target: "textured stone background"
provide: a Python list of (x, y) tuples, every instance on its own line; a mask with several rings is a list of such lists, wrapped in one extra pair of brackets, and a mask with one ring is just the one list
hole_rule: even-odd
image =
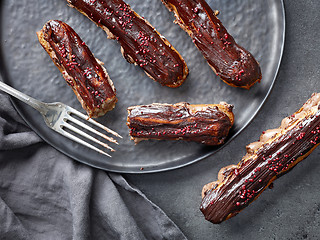
[(206, 221), (198, 209), (201, 200), (200, 193), (203, 185), (216, 179), (219, 169), (227, 165), (237, 163), (245, 153), (245, 145), (258, 139), (262, 131), (279, 126), (282, 119), (296, 111), (310, 96), (314, 92), (320, 92), (319, 70), (320, 60), (320, 16), (318, 12), (320, 8), (320, 2), (316, 0), (304, 1), (293, 1), (285, 0), (286, 22), (286, 38), (283, 58), (275, 85), (268, 99), (257, 116), (247, 128), (235, 139), (222, 150), (213, 156), (185, 168), (159, 174), (152, 174), (140, 176), (127, 174), (127, 178), (138, 186), (176, 222), (189, 239), (275, 239), (320, 239), (320, 166), (319, 162), (320, 156), (320, 148), (316, 149), (312, 154), (289, 173), (274, 182), (274, 188), (266, 191), (252, 204), (237, 216), (219, 225), (214, 225)]
[[(320, 33), (320, 17), (318, 13), (320, 2), (316, 0), (302, 1), (294, 1), (284, 0), (286, 13), (286, 40), (283, 58), (275, 85), (269, 97), (259, 113), (249, 126), (235, 139), (222, 150), (213, 156), (185, 168), (162, 173), (142, 175), (126, 175), (126, 178), (140, 188), (151, 200), (162, 208), (179, 226), (189, 239), (203, 240), (214, 239), (320, 239), (320, 180), (319, 176), (320, 166), (318, 160), (320, 156), (320, 149), (315, 150), (306, 160), (301, 163), (292, 171), (275, 182), (274, 188), (263, 193), (260, 198), (237, 216), (219, 225), (214, 225), (205, 221), (199, 209), (201, 199), (200, 194), (203, 185), (216, 179), (219, 169), (224, 166), (238, 162), (245, 153), (245, 145), (257, 140), (263, 130), (277, 127), (282, 119), (297, 110), (310, 96), (314, 92), (320, 89), (319, 77)], [(185, 56), (186, 62), (191, 61), (191, 57), (196, 56), (199, 60), (189, 70), (202, 72), (210, 70), (187, 37), (177, 26), (171, 25), (178, 33), (183, 35), (184, 42), (177, 39), (175, 34), (168, 31), (165, 35), (175, 46), (179, 51), (184, 48), (185, 43), (188, 47)], [(154, 101), (161, 99), (161, 94), (168, 91), (169, 95), (172, 90), (163, 89), (145, 76), (142, 71), (136, 70), (134, 66), (126, 64), (128, 71), (136, 71), (140, 77), (139, 84), (146, 86), (150, 95), (155, 96), (149, 100)], [(98, 48), (100, 41), (104, 41), (106, 45), (118, 48), (117, 44), (113, 41), (103, 40), (104, 33), (93, 28), (87, 28), (90, 34), (93, 30), (98, 34), (96, 38), (89, 38), (85, 39), (92, 51), (108, 65), (108, 59), (103, 57), (104, 48)], [(49, 80), (59, 85), (66, 95), (70, 94), (48, 58), (39, 47), (29, 54), (42, 55), (41, 59), (48, 66), (46, 74), (57, 77)], [(47, 1), (62, 9), (52, 14), (63, 20), (72, 21), (73, 10), (61, 5), (63, 1)], [(224, 11), (232, 10), (232, 4), (250, 3), (246, 13), (251, 18), (250, 5), (255, 6), (255, 1), (240, 1), (228, 0), (215, 8)], [(82, 16), (78, 16), (78, 20), (74, 20), (74, 27), (79, 33), (84, 30), (81, 26), (91, 26), (90, 22)], [(158, 15), (154, 14), (149, 20), (160, 31), (165, 29), (167, 23), (158, 22)], [(128, 79), (120, 80), (117, 72), (108, 71), (120, 89), (124, 87)], [(165, 11), (164, 7), (153, 0), (152, 11), (160, 11), (166, 14), (166, 18), (173, 20), (172, 15)], [(24, 14), (25, 5), (33, 1), (8, 1), (19, 5), (17, 14)], [(25, 65), (24, 77), (44, 74), (42, 68), (35, 69), (30, 73)], [(116, 119), (125, 114), (120, 101), (117, 108), (122, 110), (112, 112), (112, 118)], [(233, 29), (232, 22), (238, 18), (228, 18), (226, 14), (221, 14), (220, 18)], [(175, 96), (182, 99), (183, 91), (192, 91), (192, 86), (189, 82)], [(235, 37), (246, 46), (247, 36), (234, 32)], [(125, 65), (124, 59), (119, 55), (112, 55), (112, 61)], [(209, 82), (210, 86), (219, 89), (229, 89), (217, 80), (214, 84)], [(40, 20), (34, 19), (39, 30), (48, 16)], [(131, 5), (139, 12), (144, 11), (142, 7), (130, 0)], [(17, 62), (20, 56), (10, 60), (10, 64), (25, 64)], [(35, 42), (34, 35), (30, 33), (28, 42)], [(34, 6), (34, 13), (44, 5), (39, 4)], [(209, 100), (214, 101), (220, 100), (219, 97), (211, 96)], [(25, 24), (30, 31), (34, 31), (33, 25)], [(189, 76), (194, 79), (198, 76), (194, 73)], [(14, 34), (14, 29), (10, 30), (7, 34)], [(249, 41), (252, 46), (257, 49), (254, 42)], [(259, 51), (253, 50), (260, 59)], [(55, 96), (45, 95), (49, 99)], [(77, 101), (69, 100), (76, 105)], [(235, 91), (238, 95), (243, 91)], [(268, 31), (273, 32), (272, 26)], [(12, 19), (6, 19), (7, 23)], [(139, 102), (139, 98), (133, 100)], [(32, 64), (33, 59), (29, 58)]]

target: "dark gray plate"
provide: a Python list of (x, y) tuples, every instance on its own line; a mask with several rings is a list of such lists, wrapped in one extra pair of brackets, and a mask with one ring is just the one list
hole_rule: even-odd
[(115, 172), (140, 173), (163, 171), (180, 167), (196, 162), (216, 152), (222, 147), (208, 147), (195, 143), (164, 141), (145, 141), (136, 145), (129, 139), (126, 123), (127, 107), (132, 105), (149, 104), (154, 102), (167, 103), (174, 103), (185, 101), (194, 104), (227, 102), (234, 105), (235, 124), (230, 134), (229, 141), (242, 131), (253, 118), (267, 97), (274, 83), (282, 55), (284, 43), (285, 19), (283, 2), (278, 0), (249, 0), (243, 1), (227, 0), (208, 0), (209, 6), (220, 11), (219, 17), (228, 30), (235, 38), (239, 44), (251, 51), (261, 65), (263, 76), (262, 82), (256, 85), (249, 91), (228, 86), (219, 79), (210, 68), (196, 48), (187, 34), (173, 23), (174, 17), (159, 0), (126, 0), (135, 11), (149, 20), (151, 24), (173, 44), (187, 62), (190, 72), (187, 80), (181, 87), (174, 89), (163, 87), (146, 76), (141, 69), (126, 62), (121, 55), (119, 46), (116, 41), (108, 40), (105, 33), (88, 19), (74, 9), (70, 8), (64, 0), (47, 1), (39, 0), (26, 0), (14, 1), (6, 0), (1, 2), (1, 73), (4, 81), (20, 91), (45, 102), (51, 102), (60, 101), (82, 111), (81, 107), (71, 89), (66, 84), (62, 76), (49, 57), (39, 44), (35, 32), (40, 30), (47, 20), (56, 19), (64, 21), (70, 25), (80, 36), (85, 41), (96, 57), (103, 61), (117, 89), (118, 102), (115, 109), (98, 120), (107, 126), (115, 130), (124, 137), (116, 147), (116, 151), (111, 159), (89, 150), (69, 140), (47, 128), (39, 114), (28, 106), (20, 102), (13, 100), (16, 107), (27, 123), (46, 141), (57, 149), (76, 160), (95, 167)]

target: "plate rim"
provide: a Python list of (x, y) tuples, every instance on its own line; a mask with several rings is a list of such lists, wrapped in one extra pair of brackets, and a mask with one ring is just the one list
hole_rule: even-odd
[[(274, 75), (269, 88), (265, 96), (255, 111), (252, 115), (246, 122), (233, 136), (229, 137), (225, 143), (217, 148), (210, 151), (206, 153), (201, 156), (197, 157), (190, 161), (174, 166), (156, 169), (131, 169), (133, 168), (122, 170), (117, 167), (114, 169), (101, 167), (89, 162), (79, 159), (81, 158), (76, 157), (64, 150), (58, 147), (55, 143), (50, 141), (46, 139), (43, 135), (37, 128), (33, 127), (33, 125), (24, 115), (18, 105), (19, 105), (20, 101), (11, 96), (9, 98), (15, 109), (27, 125), (45, 142), (57, 150), (70, 158), (88, 166), (106, 171), (118, 173), (133, 174), (137, 174), (158, 173), (178, 169), (187, 166), (191, 165), (204, 159), (216, 153), (221, 150), (237, 137), (249, 125), (259, 112), (265, 103), (270, 94), (273, 89), (276, 79), (278, 75), (283, 56), (285, 42), (286, 24), (286, 20), (284, 2), (285, 1), (281, 0), (280, 1), (282, 24), (279, 24), (282, 28), (281, 44), (279, 54), (279, 59), (275, 70)], [(3, 66), (5, 61), (2, 51), (2, 47), (0, 45), (0, 59), (2, 63), (0, 65), (0, 80), (6, 83), (5, 79), (7, 75), (5, 67)], [(3, 4), (4, 3), (0, 2), (0, 13), (2, 10)], [(2, 37), (0, 31), (0, 40)]]

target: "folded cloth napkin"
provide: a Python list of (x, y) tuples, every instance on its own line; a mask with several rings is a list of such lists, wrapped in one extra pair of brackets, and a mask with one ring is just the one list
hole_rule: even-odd
[(1, 239), (116, 239), (186, 239), (182, 232), (166, 215), (163, 211), (149, 200), (137, 189), (131, 186), (121, 175), (92, 168), (77, 162), (62, 154), (44, 142), (31, 130), (27, 126), (15, 110), (7, 96), (0, 92), (0, 233)]

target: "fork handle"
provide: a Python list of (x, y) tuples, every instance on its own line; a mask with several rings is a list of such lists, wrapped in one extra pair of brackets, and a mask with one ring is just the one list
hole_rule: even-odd
[(43, 103), (44, 105), (44, 103), (29, 96), (17, 90), (6, 84), (1, 81), (0, 82), (0, 89), (5, 92), (14, 97), (22, 101), (39, 111), (42, 112), (44, 111)]

